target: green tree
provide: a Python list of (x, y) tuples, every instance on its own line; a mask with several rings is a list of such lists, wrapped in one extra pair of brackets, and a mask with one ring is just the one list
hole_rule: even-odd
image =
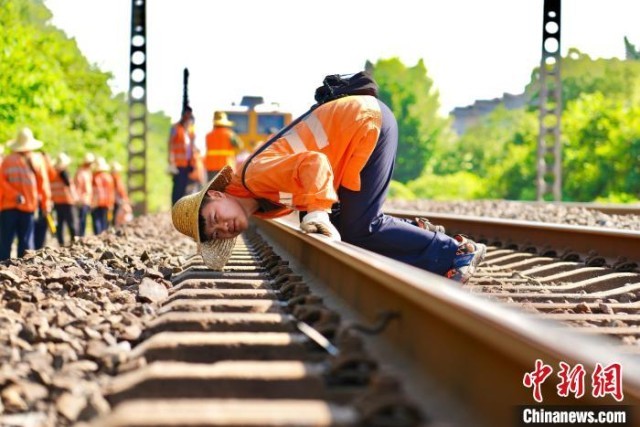
[(397, 58), (378, 60), (372, 67), (372, 73), (380, 88), (380, 99), (387, 104), (394, 113), (398, 122), (399, 142), (394, 179), (404, 182), (414, 179), (422, 173), (431, 158), (432, 152), (438, 139), (448, 126), (447, 120), (438, 116), (439, 100), (439, 93), (435, 90), (432, 79), (428, 77), (426, 68), (422, 59), (414, 67), (407, 67)]
[(563, 187), (565, 200), (587, 201), (611, 196), (615, 198), (629, 200), (640, 196), (640, 104), (617, 98), (611, 98), (599, 92), (590, 94), (584, 94), (568, 105), (563, 118), (564, 148), (563, 164), (565, 180)]
[[(45, 142), (44, 150), (53, 156), (63, 150), (78, 162), (87, 151), (126, 164), (127, 159), (126, 148), (128, 121), (128, 106), (124, 94), (114, 95), (109, 85), (112, 75), (102, 71), (86, 59), (73, 39), (69, 39), (64, 32), (50, 24), (51, 13), (41, 0), (0, 0), (0, 120), (0, 141), (11, 140), (22, 126), (29, 126), (37, 138)], [(168, 118), (162, 113), (150, 114), (149, 155), (147, 160), (148, 180), (151, 189), (161, 193), (149, 193), (149, 206), (153, 209), (167, 208), (169, 204), (169, 177), (164, 173), (166, 162), (166, 140), (170, 123)]]
[[(637, 80), (640, 75), (640, 61), (625, 61), (614, 58), (610, 59), (599, 58), (594, 59), (572, 47), (561, 61), (562, 91), (562, 101), (564, 107), (584, 94), (595, 93), (602, 93), (610, 97), (618, 97), (624, 99), (630, 99), (634, 96)], [(539, 88), (539, 68), (535, 68), (526, 90), (532, 94), (531, 108), (536, 110)]]

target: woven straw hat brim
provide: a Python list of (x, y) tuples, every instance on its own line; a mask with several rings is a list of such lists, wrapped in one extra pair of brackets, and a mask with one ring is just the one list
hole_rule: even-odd
[(9, 142), (8, 146), (11, 151), (16, 152), (21, 152), (32, 151), (37, 150), (43, 147), (44, 143), (42, 141), (35, 139), (29, 139), (25, 141), (20, 141), (16, 139)]
[(227, 262), (235, 245), (236, 238), (228, 239), (219, 239), (201, 243), (198, 224), (201, 205), (208, 190), (224, 191), (228, 184), (230, 183), (233, 176), (233, 169), (226, 165), (201, 191), (183, 197), (175, 203), (172, 209), (172, 220), (175, 228), (183, 234), (193, 238), (199, 245), (200, 253), (204, 262), (210, 269), (221, 270)]
[(230, 258), (236, 242), (236, 238), (232, 238), (230, 239), (219, 239), (202, 243), (200, 245), (200, 254), (206, 266), (214, 270), (222, 270)]

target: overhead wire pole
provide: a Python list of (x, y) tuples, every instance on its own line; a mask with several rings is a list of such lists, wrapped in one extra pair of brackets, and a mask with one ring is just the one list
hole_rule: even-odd
[(540, 66), (539, 125), (539, 131), (537, 157), (537, 201), (547, 200), (551, 195), (555, 201), (560, 201), (562, 197), (562, 158), (560, 124), (562, 107), (561, 64), (561, 30), (561, 0), (544, 0), (542, 51)]
[(129, 115), (128, 142), (128, 165), (127, 184), (129, 195), (133, 205), (134, 213), (139, 215), (147, 212), (146, 158), (147, 146), (147, 111), (146, 82), (147, 78), (146, 63), (146, 0), (132, 0), (130, 48)]

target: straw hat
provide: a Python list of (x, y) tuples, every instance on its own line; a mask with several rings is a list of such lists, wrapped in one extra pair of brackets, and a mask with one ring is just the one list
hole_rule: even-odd
[(172, 209), (172, 220), (175, 228), (183, 234), (193, 238), (198, 244), (198, 249), (205, 264), (210, 268), (216, 270), (221, 270), (227, 262), (235, 245), (236, 238), (226, 239), (218, 239), (205, 242), (201, 242), (199, 230), (199, 217), (201, 205), (208, 190), (214, 190), (223, 192), (232, 179), (233, 175), (233, 169), (226, 165), (201, 191), (183, 197), (176, 202)]
[(96, 160), (96, 158), (94, 154), (90, 152), (87, 152), (84, 156), (83, 160), (83, 164), (91, 164), (95, 162)]
[(54, 167), (59, 170), (63, 170), (67, 168), (71, 163), (71, 159), (66, 153), (62, 152), (61, 151), (56, 158)]
[(43, 142), (35, 139), (31, 130), (27, 126), (18, 132), (16, 139), (9, 141), (7, 145), (11, 151), (16, 152), (25, 152), (37, 150), (43, 147)]
[(103, 157), (98, 157), (95, 163), (94, 167), (94, 171), (97, 172), (108, 172), (110, 171), (110, 167), (105, 158)]
[(118, 162), (116, 161), (112, 161), (110, 164), (111, 170), (114, 172), (120, 172), (123, 170), (123, 166)]
[(214, 123), (213, 121), (214, 126), (228, 127), (232, 127), (235, 123), (229, 120), (228, 121), (227, 114), (224, 112), (223, 112), (218, 111), (214, 112)]

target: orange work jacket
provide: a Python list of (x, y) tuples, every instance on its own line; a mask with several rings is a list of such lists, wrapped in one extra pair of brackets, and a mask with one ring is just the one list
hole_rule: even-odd
[(170, 155), (176, 167), (187, 167), (191, 156), (190, 153), (192, 141), (196, 138), (192, 127), (187, 129), (179, 122), (172, 126), (169, 140)]
[(214, 129), (206, 135), (206, 145), (207, 149), (205, 159), (205, 166), (208, 171), (219, 171), (225, 166), (230, 166), (234, 169), (236, 165), (235, 158), (237, 150), (232, 143), (232, 139), (234, 138), (234, 133), (232, 129), (225, 127), (214, 127)]
[(90, 167), (82, 166), (77, 169), (74, 179), (74, 182), (77, 194), (78, 200), (81, 205), (87, 206), (91, 206), (93, 199), (93, 174)]
[(114, 184), (115, 192), (115, 198), (119, 201), (126, 203), (130, 202), (129, 201), (126, 186), (125, 186), (121, 175), (117, 172), (111, 172)]
[(270, 218), (285, 215), (294, 210), (310, 211), (317, 210), (329, 211), (337, 199), (337, 189), (341, 186), (353, 191), (360, 191), (360, 174), (374, 149), (380, 133), (382, 121), (380, 108), (377, 99), (371, 96), (348, 96), (323, 104), (258, 155), (251, 159), (246, 171), (244, 187), (238, 170), (225, 192), (238, 197), (266, 199), (277, 204), (283, 208), (264, 213), (257, 212), (256, 216)]
[(112, 208), (115, 203), (115, 187), (113, 178), (109, 172), (96, 172), (93, 177), (93, 202), (92, 206), (95, 208), (99, 207), (106, 208)]
[(71, 205), (75, 203), (76, 199), (76, 195), (74, 186), (71, 180), (70, 185), (66, 185), (59, 172), (55, 170), (55, 174), (51, 182), (51, 196), (54, 203), (58, 205), (65, 205), (63, 204)]
[[(2, 198), (0, 204), (1, 210), (15, 209), (25, 212), (35, 212), (39, 205), (43, 210), (48, 211), (51, 198), (49, 181), (47, 172), (44, 168), (44, 164), (31, 154), (12, 153), (4, 159), (0, 168), (0, 186), (2, 189)], [(24, 203), (18, 204), (18, 195), (24, 197)]]

